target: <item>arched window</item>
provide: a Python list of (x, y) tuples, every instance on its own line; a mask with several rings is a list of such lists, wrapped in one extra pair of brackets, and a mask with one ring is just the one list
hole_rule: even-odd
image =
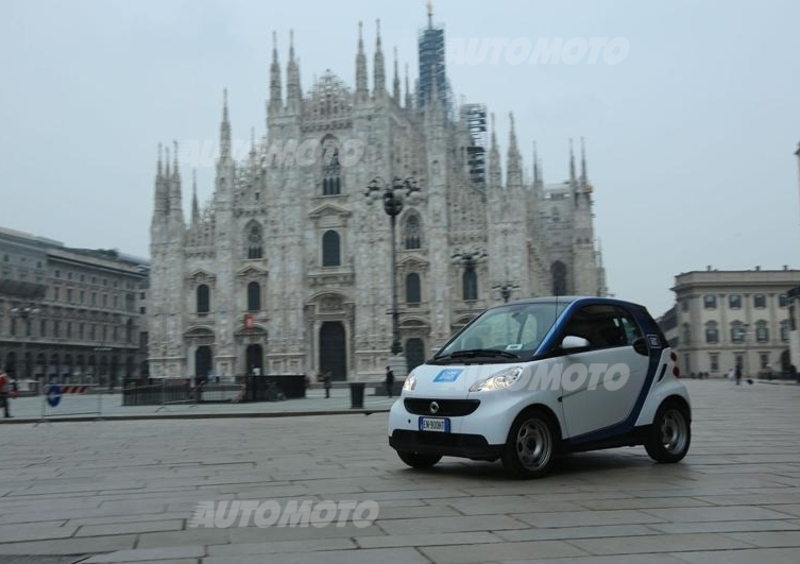
[(326, 136), (322, 142), (322, 189), (323, 195), (336, 195), (341, 193), (341, 185), (340, 181), (341, 167), (339, 160), (339, 140), (332, 136)]
[(202, 284), (197, 287), (197, 314), (207, 314), (210, 310), (210, 291), (208, 285)]
[(468, 301), (473, 301), (478, 299), (478, 287), (477, 274), (473, 267), (464, 271), (462, 279), (462, 286), (463, 300)]
[(332, 230), (325, 232), (322, 239), (322, 254), (323, 266), (338, 266), (341, 264), (340, 251), (340, 241), (339, 234)]
[(410, 305), (415, 305), (421, 303), (421, 287), (420, 278), (417, 273), (409, 273), (406, 277), (406, 302)]
[(706, 338), (706, 342), (711, 344), (718, 343), (719, 339), (719, 334), (717, 322), (711, 321), (706, 324), (705, 334)]
[(263, 258), (263, 229), (258, 223), (252, 222), (247, 226), (247, 259), (259, 259)]
[(415, 214), (411, 214), (406, 219), (404, 229), (405, 248), (408, 250), (413, 249), (420, 249), (422, 245), (422, 240), (420, 222), (419, 217)]
[(567, 269), (565, 264), (560, 261), (556, 261), (551, 265), (552, 287), (553, 294), (557, 296), (566, 295), (567, 293)]
[(247, 290), (248, 302), (248, 311), (254, 312), (255, 311), (259, 311), (261, 308), (261, 288), (258, 282), (253, 281), (248, 284)]

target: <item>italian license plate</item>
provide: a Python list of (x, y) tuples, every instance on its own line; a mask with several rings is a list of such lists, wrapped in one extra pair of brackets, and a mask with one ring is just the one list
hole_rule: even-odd
[(446, 418), (419, 417), (419, 430), (422, 431), (450, 433), (450, 420)]

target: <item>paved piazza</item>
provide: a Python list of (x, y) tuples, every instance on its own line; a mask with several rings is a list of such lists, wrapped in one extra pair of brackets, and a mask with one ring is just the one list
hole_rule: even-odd
[[(146, 562), (213, 563), (367, 563), (544, 562), (556, 564), (792, 563), (800, 562), (800, 386), (759, 383), (737, 387), (726, 381), (687, 381), (694, 403), (693, 446), (683, 464), (655, 465), (641, 447), (574, 455), (562, 461), (550, 477), (536, 481), (507, 480), (500, 465), (447, 459), (430, 471), (407, 470), (386, 443), (386, 413), (256, 418), (82, 422), (0, 425), (0, 563)], [(194, 528), (187, 526), (198, 502), (235, 499), (265, 501), (375, 500), (379, 505), (378, 519), (369, 526), (281, 527)]]

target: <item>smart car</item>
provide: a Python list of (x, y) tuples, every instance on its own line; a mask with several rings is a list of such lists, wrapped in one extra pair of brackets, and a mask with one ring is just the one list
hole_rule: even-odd
[(401, 396), (392, 406), (388, 420), (388, 441), (404, 463), (415, 468), (433, 467), (444, 456), (493, 461), (501, 459), (506, 470), (516, 478), (539, 478), (548, 473), (557, 454), (643, 444), (650, 457), (660, 463), (675, 463), (686, 457), (691, 441), (691, 402), (681, 378), (676, 356), (646, 307), (618, 299), (580, 296), (532, 298), (487, 309), (458, 332), (425, 363), (415, 368), (406, 378)]

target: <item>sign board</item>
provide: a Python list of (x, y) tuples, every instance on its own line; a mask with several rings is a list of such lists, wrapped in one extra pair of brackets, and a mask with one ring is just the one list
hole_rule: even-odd
[(53, 383), (48, 387), (47, 396), (47, 400), (48, 404), (52, 407), (56, 407), (60, 403), (61, 395), (61, 390), (58, 384)]

